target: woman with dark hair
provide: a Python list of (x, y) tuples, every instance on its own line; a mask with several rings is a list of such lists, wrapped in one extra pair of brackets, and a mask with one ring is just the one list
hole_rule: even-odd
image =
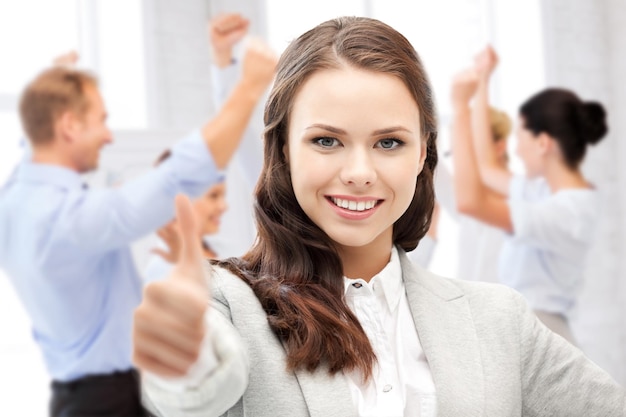
[(422, 63), (410, 43), (392, 28), (374, 19), (351, 17), (324, 22), (292, 42), (279, 61), (277, 76), (265, 110), (265, 165), (256, 189), (257, 243), (242, 258), (217, 261), (203, 271), (188, 201), (176, 200), (184, 245), (183, 256), (167, 279), (148, 285), (134, 321), (134, 361), (143, 372), (144, 401), (156, 414), (166, 416), (334, 416), (617, 415), (624, 410), (624, 391), (582, 353), (539, 323), (520, 296), (505, 286), (444, 279), (412, 264), (404, 252), (413, 250), (429, 226), (434, 200), (432, 177), (436, 162), (436, 119), (431, 90)]
[[(596, 190), (583, 176), (580, 167), (588, 145), (598, 143), (607, 132), (606, 115), (601, 103), (584, 102), (572, 92), (564, 89), (548, 88), (530, 97), (520, 108), (517, 153), (525, 165), (526, 175), (515, 175), (497, 163), (493, 145), (479, 134), (472, 135), (467, 116), (471, 95), (454, 94), (456, 113), (454, 132), (455, 151), (456, 193), (462, 211), (486, 223), (504, 229), (508, 235), (499, 258), (499, 280), (523, 294), (540, 319), (551, 329), (574, 344), (574, 339), (568, 324), (568, 314), (574, 306), (582, 285), (586, 254), (591, 246), (597, 223), (600, 207)], [(473, 109), (474, 127), (486, 129), (489, 79), (497, 63), (497, 56), (489, 46), (479, 54), (474, 68), (457, 80), (454, 90), (462, 90), (473, 82), (477, 91)], [(500, 194), (488, 192), (492, 188)]]

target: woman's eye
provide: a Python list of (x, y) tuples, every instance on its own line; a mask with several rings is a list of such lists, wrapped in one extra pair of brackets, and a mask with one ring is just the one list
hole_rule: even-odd
[(380, 148), (387, 149), (393, 149), (403, 144), (405, 142), (403, 142), (398, 139), (391, 138), (389, 139), (383, 139), (378, 142)]
[(319, 138), (316, 138), (315, 141), (317, 144), (323, 147), (332, 147), (338, 143), (337, 139), (332, 138), (328, 137), (323, 137)]

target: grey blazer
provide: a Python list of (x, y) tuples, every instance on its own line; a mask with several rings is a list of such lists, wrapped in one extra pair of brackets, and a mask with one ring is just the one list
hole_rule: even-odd
[[(519, 294), (505, 286), (443, 278), (435, 275), (411, 263), (403, 251), (399, 250), (406, 292), (418, 334), (430, 366), (436, 389), (438, 413), (440, 417), (571, 416), (626, 416), (626, 391), (578, 350), (539, 322)], [(344, 374), (331, 376), (324, 370), (287, 372), (285, 349), (268, 325), (265, 313), (250, 287), (237, 277), (222, 269), (212, 272), (213, 304), (207, 320), (213, 349), (221, 364), (194, 389), (169, 390), (147, 378), (143, 381), (144, 403), (157, 414), (163, 416), (294, 417), (348, 417), (357, 415)]]

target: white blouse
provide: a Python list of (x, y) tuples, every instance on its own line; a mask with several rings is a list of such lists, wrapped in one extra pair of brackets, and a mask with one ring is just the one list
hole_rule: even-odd
[(352, 395), (360, 417), (434, 417), (436, 413), (436, 394), (431, 372), (420, 342), (408, 303), (398, 254), (394, 246), (390, 261), (384, 269), (371, 279), (369, 283), (361, 279), (344, 278), (346, 302), (357, 317), (369, 339), (377, 358), (373, 376), (365, 385), (359, 372), (346, 373)]
[(587, 255), (593, 243), (601, 208), (598, 193), (593, 189), (564, 189), (552, 194), (545, 179), (528, 179), (522, 176), (514, 176), (510, 182), (509, 203), (514, 232), (509, 235), (503, 248), (499, 263), (500, 281), (523, 294), (533, 309), (566, 315), (575, 304), (582, 287)]

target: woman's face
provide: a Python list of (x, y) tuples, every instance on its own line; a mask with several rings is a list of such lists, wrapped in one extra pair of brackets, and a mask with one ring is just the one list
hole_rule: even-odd
[(399, 78), (390, 75), (346, 67), (340, 69), (324, 70), (315, 73), (305, 82), (296, 95), (292, 109), (285, 153), (288, 158), (293, 188), (299, 204), (312, 221), (341, 247), (360, 247), (369, 246), (387, 251), (392, 243), (392, 225), (408, 208), (414, 196), (417, 178), (425, 158), (425, 146), (420, 137), (419, 110), (410, 92)]
[(199, 223), (201, 235), (213, 234), (219, 231), (221, 217), (227, 208), (227, 205), (225, 197), (225, 183), (220, 183), (210, 188), (204, 195), (195, 200), (193, 204), (196, 216)]

